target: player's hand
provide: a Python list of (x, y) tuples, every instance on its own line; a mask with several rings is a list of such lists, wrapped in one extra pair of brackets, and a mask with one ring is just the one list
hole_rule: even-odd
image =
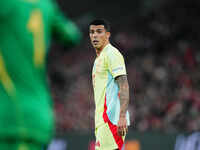
[(126, 135), (127, 131), (128, 132), (127, 122), (125, 114), (124, 116), (120, 116), (118, 123), (117, 130), (119, 136), (123, 136)]

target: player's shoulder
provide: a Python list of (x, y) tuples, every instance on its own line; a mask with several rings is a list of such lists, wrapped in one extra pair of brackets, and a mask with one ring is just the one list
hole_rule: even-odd
[(107, 48), (106, 49), (106, 55), (111, 57), (115, 55), (122, 56), (121, 52), (118, 50), (120, 49), (118, 49), (114, 46), (112, 44), (108, 44)]

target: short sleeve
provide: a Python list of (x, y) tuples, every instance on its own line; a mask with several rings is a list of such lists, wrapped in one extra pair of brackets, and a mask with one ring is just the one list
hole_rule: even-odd
[(113, 77), (114, 78), (121, 75), (126, 75), (126, 69), (124, 59), (121, 53), (117, 50), (112, 50), (114, 51), (109, 52), (107, 56), (108, 69), (111, 74)]

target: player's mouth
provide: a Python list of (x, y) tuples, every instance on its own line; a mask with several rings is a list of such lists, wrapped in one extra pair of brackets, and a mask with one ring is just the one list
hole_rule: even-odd
[(99, 41), (97, 40), (93, 40), (93, 44), (95, 45), (99, 43)]

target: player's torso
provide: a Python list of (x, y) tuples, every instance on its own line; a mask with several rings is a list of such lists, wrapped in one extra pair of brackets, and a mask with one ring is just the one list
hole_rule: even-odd
[[(104, 98), (106, 87), (108, 80), (108, 71), (106, 61), (106, 56), (102, 51), (102, 54), (98, 57), (96, 59), (94, 63), (92, 74), (93, 84), (95, 99), (96, 106), (101, 106), (103, 104), (104, 100)], [(97, 107), (96, 109), (98, 109)]]
[(108, 83), (108, 71), (106, 57), (106, 48), (105, 50), (101, 52), (101, 53), (95, 60), (92, 73), (93, 87), (94, 91), (95, 105), (96, 106), (95, 113), (95, 125), (97, 126), (103, 123), (104, 123), (103, 117), (104, 107), (105, 101), (106, 87)]
[[(15, 0), (17, 3), (9, 14), (9, 16), (2, 18), (0, 26), (0, 35), (1, 33), (0, 42), (0, 55), (2, 59), (3, 64), (1, 66), (6, 74), (7, 77), (17, 89), (27, 86), (27, 89), (32, 90), (32, 92), (39, 90), (44, 90), (42, 86), (46, 85), (45, 72), (45, 68), (47, 49), (50, 39), (51, 29), (50, 27), (52, 15), (52, 7), (48, 0)], [(4, 86), (5, 83), (0, 82)]]
[[(0, 97), (1, 101), (0, 110), (0, 128), (1, 126), (0, 134), (1, 136), (9, 134), (25, 136), (23, 134), (27, 136), (33, 136), (39, 140), (40, 137), (46, 140), (53, 128), (53, 117), (50, 98), (47, 86), (46, 71), (46, 60), (47, 48), (50, 40), (51, 28), (50, 26), (53, 13), (52, 10), (52, 4), (47, 0), (15, 0), (16, 4), (8, 16), (1, 18), (0, 29)], [(45, 138), (39, 135), (44, 135), (44, 131), (46, 133)]]
[[(110, 44), (108, 44), (101, 53), (99, 57), (97, 57), (94, 63), (92, 78), (93, 77), (94, 94), (95, 98), (96, 109), (95, 114), (95, 127), (97, 128), (108, 121), (110, 121), (114, 124), (117, 125), (119, 118), (120, 109), (119, 88), (114, 78), (120, 75), (126, 75), (125, 66), (124, 62), (123, 57), (117, 49)], [(128, 111), (126, 116), (128, 125), (130, 124), (129, 115)]]

